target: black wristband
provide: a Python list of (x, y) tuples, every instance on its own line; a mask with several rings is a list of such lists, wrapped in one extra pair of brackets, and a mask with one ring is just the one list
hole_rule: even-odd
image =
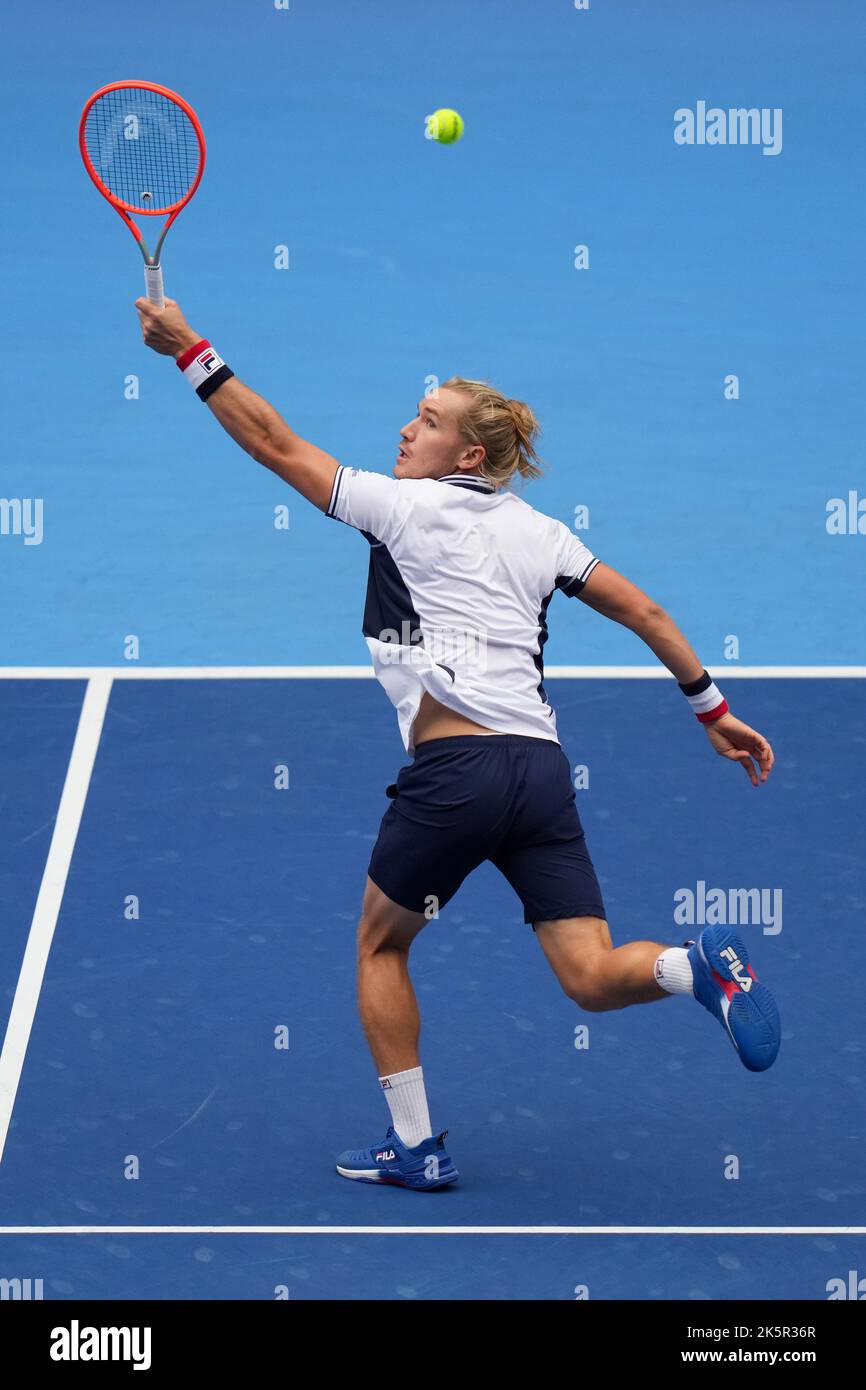
[(195, 388), (198, 396), (203, 401), (207, 401), (210, 395), (226, 381), (235, 375), (227, 365), (223, 363), (214, 373)]

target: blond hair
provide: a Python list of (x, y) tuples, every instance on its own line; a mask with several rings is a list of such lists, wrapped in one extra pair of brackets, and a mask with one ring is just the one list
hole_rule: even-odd
[(461, 438), (469, 445), (483, 445), (486, 455), (479, 467), (479, 473), (493, 483), (496, 489), (505, 487), (516, 472), (526, 479), (538, 478), (542, 473), (533, 441), (540, 432), (539, 423), (530, 407), (524, 402), (506, 397), (489, 383), (453, 376), (441, 386), (460, 392), (464, 399), (464, 408), (456, 422)]

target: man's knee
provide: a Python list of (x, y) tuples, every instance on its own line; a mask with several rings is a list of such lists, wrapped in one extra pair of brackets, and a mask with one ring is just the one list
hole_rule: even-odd
[(587, 1012), (603, 1012), (609, 1008), (606, 977), (607, 952), (599, 952), (590, 959), (582, 963), (579, 969), (573, 969), (560, 978), (560, 983), (565, 994), (583, 1010)]
[(426, 923), (426, 919), (422, 914), (409, 911), (391, 900), (368, 880), (357, 929), (357, 945), (359, 955), (367, 955), (386, 950), (408, 951), (414, 938)]
[(587, 1012), (600, 1012), (610, 1007), (606, 995), (606, 983), (613, 948), (609, 929), (605, 918), (586, 917), (540, 921), (536, 924), (537, 938), (566, 996)]
[(356, 936), (358, 955), (373, 955), (383, 950), (398, 949), (408, 950), (408, 943), (404, 944), (400, 938), (396, 936), (391, 926), (377, 914), (369, 915), (362, 914), (358, 923)]

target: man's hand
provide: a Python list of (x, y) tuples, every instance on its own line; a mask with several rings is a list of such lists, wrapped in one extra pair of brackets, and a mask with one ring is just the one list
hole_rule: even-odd
[(716, 720), (704, 725), (707, 735), (719, 755), (741, 763), (754, 786), (766, 781), (774, 762), (774, 756), (770, 745), (764, 737), (728, 712)]
[(144, 297), (135, 300), (145, 343), (157, 353), (177, 357), (201, 340), (201, 336), (190, 327), (175, 300), (165, 298), (165, 308), (159, 308)]

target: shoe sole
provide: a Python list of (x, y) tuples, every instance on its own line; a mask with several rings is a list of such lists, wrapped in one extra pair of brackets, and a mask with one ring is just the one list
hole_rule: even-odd
[[(776, 1059), (780, 1042), (780, 1021), (778, 1009), (773, 994), (750, 973), (751, 986), (748, 992), (738, 987), (730, 1000), (727, 1016), (723, 1015), (722, 1022), (743, 1064), (750, 1070), (756, 1072), (768, 1069)], [(715, 938), (709, 956), (700, 939), (697, 944), (697, 951), (713, 977), (713, 982), (717, 989), (719, 980), (728, 983), (732, 980), (729, 963), (720, 956), (723, 950), (732, 948), (743, 966), (748, 972), (750, 961), (746, 944), (734, 931), (728, 930), (721, 937)]]
[(458, 1179), (459, 1173), (455, 1170), (436, 1181), (428, 1181), (421, 1183), (414, 1183), (405, 1181), (395, 1175), (384, 1173), (380, 1170), (352, 1170), (341, 1167), (338, 1163), (336, 1170), (340, 1175), (348, 1179), (371, 1184), (398, 1185), (413, 1190), (431, 1191), (449, 1185)]

